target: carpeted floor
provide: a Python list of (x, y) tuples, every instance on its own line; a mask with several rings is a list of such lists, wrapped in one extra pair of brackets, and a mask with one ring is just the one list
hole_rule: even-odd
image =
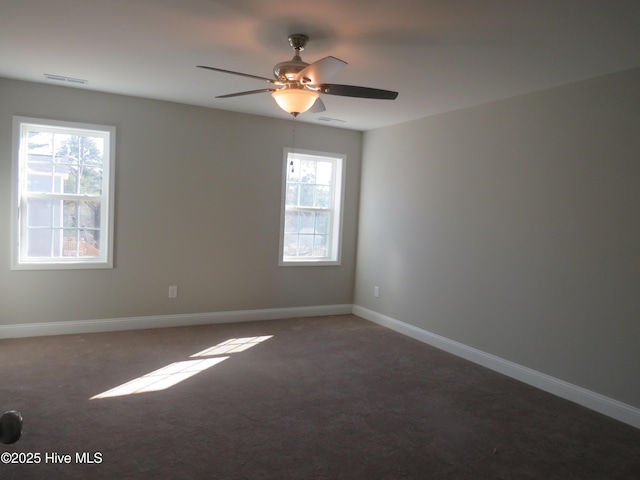
[[(9, 452), (13, 460), (40, 463), (0, 465), (1, 479), (343, 479), (347, 480), (410, 479), (603, 479), (640, 479), (640, 431), (351, 315), (339, 316), (235, 324), (7, 340), (0, 340), (0, 412), (14, 407), (24, 414), (24, 435), (16, 445), (0, 445), (0, 452)], [(96, 399), (90, 398), (173, 363), (173, 372), (190, 370), (197, 361), (210, 367), (164, 390)], [(237, 345), (208, 350), (230, 339), (241, 339)], [(172, 378), (165, 369), (146, 382)], [(265, 336), (258, 341), (246, 343), (248, 338)]]

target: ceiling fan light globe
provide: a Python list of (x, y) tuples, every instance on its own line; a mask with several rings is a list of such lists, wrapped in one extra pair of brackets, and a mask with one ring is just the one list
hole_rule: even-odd
[(283, 89), (272, 92), (273, 97), (281, 108), (288, 113), (295, 115), (305, 112), (311, 108), (319, 96), (318, 92), (304, 89)]

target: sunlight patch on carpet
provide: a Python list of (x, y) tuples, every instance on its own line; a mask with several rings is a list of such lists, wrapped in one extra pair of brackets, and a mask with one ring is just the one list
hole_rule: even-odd
[(230, 339), (217, 345), (204, 350), (191, 356), (191, 358), (196, 357), (209, 356), (242, 352), (268, 339), (272, 338), (272, 336), (259, 336), (257, 337), (250, 337)]
[(92, 399), (104, 398), (128, 395), (156, 391), (164, 390), (225, 360), (230, 357), (219, 357), (215, 358), (189, 361), (176, 362), (100, 394), (90, 398)]
[(215, 355), (226, 355), (245, 351), (250, 348), (273, 337), (274, 336), (261, 336), (230, 339), (190, 356), (190, 358), (199, 357), (214, 357), (176, 362), (171, 364), (90, 398), (91, 400), (96, 399), (114, 397), (165, 390), (231, 357)]

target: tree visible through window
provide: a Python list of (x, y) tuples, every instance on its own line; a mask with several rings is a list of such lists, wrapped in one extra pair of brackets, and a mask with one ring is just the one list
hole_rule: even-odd
[(287, 151), (285, 157), (285, 174), (283, 200), (283, 218), (281, 236), (281, 264), (310, 263), (335, 264), (339, 262), (339, 249), (343, 162), (343, 157), (308, 153)]
[(113, 196), (113, 151), (115, 128), (16, 117), (14, 121), (17, 149), (14, 167), (18, 205), (14, 228), (15, 268), (65, 266), (111, 266), (111, 224)]

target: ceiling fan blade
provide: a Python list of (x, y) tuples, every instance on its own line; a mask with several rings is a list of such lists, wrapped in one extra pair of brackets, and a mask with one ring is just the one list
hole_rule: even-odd
[(223, 95), (217, 96), (214, 98), (228, 98), (241, 96), (254, 94), (268, 92), (272, 92), (278, 90), (277, 88), (266, 88), (268, 89), (263, 89), (248, 91), (241, 92)]
[(372, 88), (356, 86), (335, 84), (322, 84), (315, 87), (319, 92), (332, 95), (364, 98), (393, 100), (398, 97), (398, 92)]
[(326, 79), (334, 75), (348, 64), (344, 61), (332, 56), (328, 56), (307, 66), (296, 75), (295, 79), (308, 84), (317, 84)]
[(276, 83), (275, 80), (264, 77), (232, 71), (218, 68), (206, 66), (197, 66), (197, 68), (207, 69), (209, 70), (236, 75), (266, 81), (270, 83)]
[(320, 113), (326, 111), (326, 108), (322, 100), (318, 97), (312, 106), (308, 111), (310, 113)]

